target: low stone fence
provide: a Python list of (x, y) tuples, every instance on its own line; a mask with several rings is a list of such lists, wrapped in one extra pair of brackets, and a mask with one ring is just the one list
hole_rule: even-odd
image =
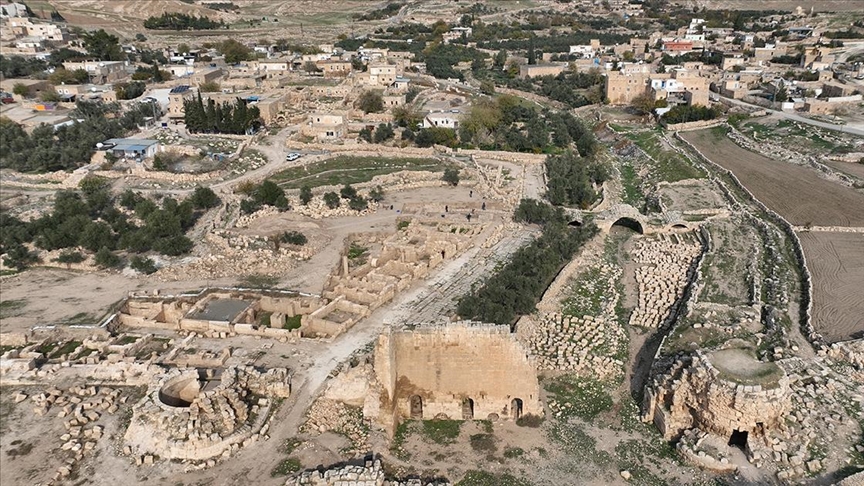
[(674, 131), (686, 131), (702, 129), (722, 125), (725, 121), (722, 119), (704, 120), (674, 124), (667, 124), (663, 122), (661, 117), (661, 123), (667, 130)]

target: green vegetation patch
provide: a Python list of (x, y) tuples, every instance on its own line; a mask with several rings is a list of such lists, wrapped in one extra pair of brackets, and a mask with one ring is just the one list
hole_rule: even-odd
[(371, 180), (376, 176), (402, 171), (422, 171), (441, 172), (450, 165), (435, 159), (429, 158), (395, 158), (361, 157), (343, 155), (334, 158), (300, 167), (295, 167), (276, 173), (271, 179), (286, 189), (298, 189), (303, 186), (313, 187), (363, 183)]
[(287, 317), (283, 328), (288, 330), (299, 329), (301, 326), (302, 315), (298, 314), (298, 315)]
[(550, 407), (561, 413), (561, 417), (569, 417), (573, 416), (581, 418), (587, 421), (591, 421), (599, 415), (612, 409), (613, 403), (612, 397), (607, 390), (610, 388), (607, 383), (591, 378), (584, 378), (573, 375), (564, 375), (546, 381), (544, 387), (551, 396)]
[(4, 300), (0, 301), (0, 319), (5, 319), (13, 317), (20, 315), (19, 311), (25, 307), (27, 303), (27, 301), (23, 299), (11, 300)]
[(286, 458), (279, 463), (271, 472), (271, 477), (277, 477), (286, 476), (293, 473), (300, 471), (302, 469), (302, 465), (298, 459), (294, 458)]
[(449, 444), (454, 443), (459, 434), (464, 421), (458, 420), (437, 420), (423, 420), (422, 432), (423, 436), (430, 441), (437, 444)]
[(650, 169), (652, 178), (660, 181), (675, 182), (688, 179), (705, 178), (706, 174), (691, 163), (686, 156), (673, 149), (664, 146), (658, 131), (647, 131), (628, 133), (627, 137), (649, 155), (655, 162)]
[(483, 471), (473, 470), (469, 470), (462, 479), (453, 486), (531, 486), (527, 480), (520, 479), (508, 474), (497, 474)]

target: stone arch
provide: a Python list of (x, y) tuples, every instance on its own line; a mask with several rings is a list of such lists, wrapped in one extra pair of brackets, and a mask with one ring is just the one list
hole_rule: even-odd
[(644, 229), (642, 223), (635, 219), (626, 216), (617, 219), (611, 226), (619, 226), (627, 228), (635, 231), (640, 234), (644, 234)]
[(422, 398), (418, 395), (412, 395), (409, 399), (410, 419), (423, 419), (423, 402)]
[(473, 399), (469, 398), (462, 399), (462, 420), (474, 420), (474, 403)]
[(511, 406), (510, 413), (511, 411), (511, 416), (514, 420), (518, 420), (522, 416), (523, 410), (523, 401), (519, 398), (514, 398), (511, 402)]
[(676, 223), (671, 226), (671, 230), (677, 232), (685, 232), (689, 230), (690, 229), (686, 224), (680, 223)]

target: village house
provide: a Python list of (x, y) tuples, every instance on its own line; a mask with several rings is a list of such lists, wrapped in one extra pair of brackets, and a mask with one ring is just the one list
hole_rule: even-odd
[(309, 115), (307, 123), (302, 129), (302, 134), (320, 140), (337, 139), (344, 138), (347, 134), (347, 119), (344, 114), (334, 113), (313, 113)]
[(448, 112), (429, 112), (424, 118), (422, 126), (424, 128), (429, 128), (438, 127), (443, 128), (458, 129), (459, 125), (459, 120), (461, 113), (457, 110), (452, 110)]
[(63, 62), (64, 68), (69, 71), (73, 71), (81, 69), (87, 72), (92, 83), (101, 84), (116, 82), (126, 79), (129, 75), (126, 69), (127, 65), (122, 61), (109, 61), (87, 60), (85, 61), (67, 61)]

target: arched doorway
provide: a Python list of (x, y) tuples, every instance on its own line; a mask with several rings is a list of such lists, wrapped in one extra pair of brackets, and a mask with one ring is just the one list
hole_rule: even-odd
[(518, 398), (514, 398), (511, 402), (511, 416), (514, 420), (518, 420), (522, 416), (523, 408), (523, 401)]
[(626, 217), (622, 217), (615, 221), (612, 225), (613, 227), (616, 226), (624, 227), (632, 230), (640, 234), (645, 234), (641, 223), (633, 218)]
[(469, 398), (462, 399), (462, 420), (473, 420), (474, 416), (474, 403), (473, 399)]
[(410, 410), (410, 415), (411, 419), (418, 419), (418, 420), (423, 418), (423, 405), (422, 398), (418, 395), (414, 395), (409, 398)]

